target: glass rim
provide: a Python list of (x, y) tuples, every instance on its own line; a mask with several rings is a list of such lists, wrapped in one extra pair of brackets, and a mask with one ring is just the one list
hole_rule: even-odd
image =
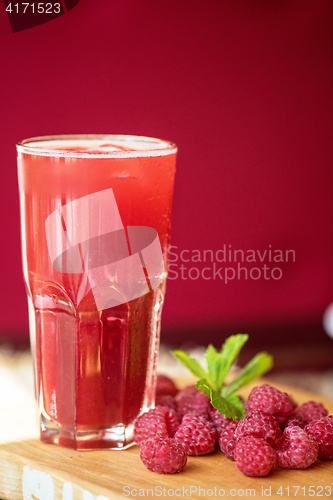
[[(160, 156), (165, 156), (177, 153), (178, 149), (175, 143), (166, 140), (144, 136), (119, 134), (67, 134), (63, 135), (53, 135), (32, 137), (21, 141), (16, 144), (17, 153), (23, 153), (35, 156), (71, 158), (130, 158)], [(94, 141), (92, 140), (104, 142), (118, 141), (120, 143), (130, 142), (140, 144), (150, 144), (151, 147), (146, 149), (131, 149), (125, 150), (121, 149), (109, 151), (102, 151), (90, 150), (82, 151), (70, 149), (53, 149), (49, 147), (42, 147), (35, 145), (38, 143), (54, 142), (87, 141)]]

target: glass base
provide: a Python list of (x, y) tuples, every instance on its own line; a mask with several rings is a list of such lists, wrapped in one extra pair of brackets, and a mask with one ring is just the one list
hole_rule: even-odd
[(134, 445), (133, 436), (134, 424), (126, 426), (122, 424), (107, 428), (88, 428), (85, 426), (79, 426), (70, 429), (59, 425), (59, 424), (42, 416), (40, 429), (41, 433), (41, 441), (45, 443), (49, 443), (77, 450), (92, 450), (96, 449), (113, 450), (122, 450)]

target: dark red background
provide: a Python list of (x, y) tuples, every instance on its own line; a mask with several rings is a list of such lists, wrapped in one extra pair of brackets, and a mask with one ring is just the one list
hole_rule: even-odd
[(308, 342), (315, 334), (318, 341), (326, 338), (320, 326), (324, 309), (333, 299), (333, 215), (332, 204), (333, 182), (332, 162), (333, 158), (333, 70), (332, 66), (333, 4), (331, 0), (205, 0), (169, 0), (165, 2), (153, 0), (81, 0), (70, 12), (46, 24), (13, 34), (3, 7), (0, 13), (1, 75), (1, 304), (0, 333), (13, 338), (27, 338), (27, 309), (20, 260), (19, 211), (17, 187), (15, 143), (24, 138), (39, 135), (66, 133), (123, 133), (155, 136), (175, 141), (179, 147), (178, 167), (174, 199), (172, 242), (179, 249), (218, 249), (230, 244), (233, 248), (263, 250), (269, 248), (296, 251), (296, 262), (281, 265), (283, 276), (280, 280), (234, 280), (227, 285), (219, 280), (169, 280), (163, 319), (162, 339), (167, 342), (180, 342), (194, 337), (202, 343), (220, 342), (219, 332), (250, 331), (262, 337), (274, 326), (292, 325)]

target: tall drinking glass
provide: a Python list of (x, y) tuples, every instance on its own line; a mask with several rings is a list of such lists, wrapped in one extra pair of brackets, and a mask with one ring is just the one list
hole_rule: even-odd
[(34, 360), (37, 399), (39, 405), (41, 441), (78, 449), (123, 449), (133, 443), (133, 423), (140, 414), (154, 405), (154, 399), (161, 313), (164, 300), (173, 188), (177, 149), (175, 145), (167, 141), (143, 137), (115, 135), (43, 136), (26, 140), (17, 144), (24, 276), (28, 295), (31, 346)]

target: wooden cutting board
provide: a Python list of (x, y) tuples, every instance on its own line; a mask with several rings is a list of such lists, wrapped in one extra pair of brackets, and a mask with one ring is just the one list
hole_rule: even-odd
[[(189, 457), (187, 465), (180, 474), (162, 475), (150, 472), (144, 467), (139, 458), (139, 449), (135, 446), (125, 451), (76, 451), (41, 443), (38, 438), (30, 438), (37, 430), (30, 428), (26, 432), (27, 439), (14, 440), (0, 444), (0, 500), (109, 500), (139, 497), (148, 498), (165, 498), (174, 497), (195, 499), (232, 497), (237, 498), (269, 497), (275, 499), (290, 498), (333, 497), (333, 461), (323, 462), (317, 461), (307, 470), (291, 470), (276, 468), (268, 476), (261, 478), (246, 477), (235, 468), (235, 463), (229, 460), (219, 451), (203, 457)], [(305, 391), (294, 388), (278, 385), (281, 389), (292, 394), (294, 398), (299, 404), (312, 399), (322, 401), (329, 411), (333, 414), (333, 402)], [(6, 420), (10, 430), (10, 415), (6, 414)], [(250, 387), (242, 392), (245, 397), (251, 389)], [(0, 425), (4, 420), (0, 415)]]

